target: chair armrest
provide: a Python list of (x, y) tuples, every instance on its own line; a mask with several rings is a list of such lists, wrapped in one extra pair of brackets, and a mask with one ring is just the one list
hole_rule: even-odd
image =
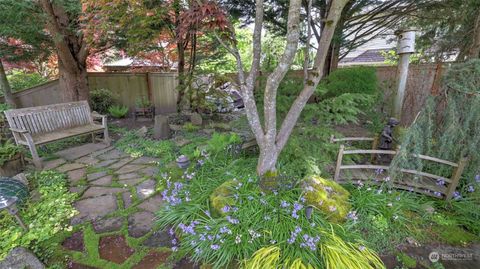
[(107, 125), (107, 117), (106, 115), (102, 115), (94, 111), (94, 112), (91, 113), (91, 115), (94, 120), (97, 119), (101, 119), (102, 123), (102, 126), (106, 127)]
[(23, 129), (15, 128), (11, 128), (9, 129), (13, 132), (24, 134), (22, 133), (28, 133), (28, 131)]

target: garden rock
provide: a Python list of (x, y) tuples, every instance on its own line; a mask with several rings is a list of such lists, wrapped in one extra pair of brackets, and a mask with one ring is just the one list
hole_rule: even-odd
[(10, 269), (19, 268), (40, 269), (44, 269), (45, 267), (33, 253), (26, 249), (22, 247), (17, 247), (10, 251), (6, 258), (2, 261), (0, 261), (0, 268)]
[(145, 167), (143, 165), (139, 165), (129, 164), (124, 166), (115, 172), (118, 174), (122, 174), (134, 172), (139, 170)]
[(124, 236), (120, 235), (112, 235), (110, 236), (104, 236), (100, 238), (99, 243), (99, 254), (100, 258), (119, 264), (121, 264), (127, 260), (135, 251), (130, 247), (128, 245), (126, 240)]
[(168, 259), (167, 258), (171, 255), (167, 252), (161, 252), (153, 250), (146, 255), (145, 255), (139, 263), (132, 267), (132, 269), (138, 269), (157, 268)]
[(86, 144), (79, 146), (63, 150), (56, 153), (56, 155), (67, 160), (72, 161), (89, 154), (103, 149), (107, 147), (108, 146), (102, 143), (88, 143), (90, 144)]
[(114, 187), (91, 187), (83, 194), (82, 198), (98, 197), (99, 196), (114, 194), (117, 193), (126, 191), (125, 190), (125, 189)]
[(97, 234), (101, 233), (112, 232), (120, 230), (123, 224), (124, 218), (122, 217), (114, 217), (110, 218), (93, 221), (93, 228)]
[(210, 196), (211, 209), (214, 216), (221, 216), (225, 214), (222, 210), (223, 207), (227, 206), (234, 206), (235, 202), (232, 191), (238, 184), (238, 182), (234, 180), (230, 180), (225, 182), (219, 186), (214, 190)]
[(144, 246), (154, 248), (163, 247), (167, 247), (169, 248), (173, 246), (172, 241), (174, 238), (171, 236), (165, 231), (156, 231), (150, 235), (142, 244)]
[(134, 186), (143, 181), (143, 179), (139, 177), (137, 178), (127, 179), (123, 180), (119, 180), (119, 183), (125, 186)]
[(138, 208), (154, 213), (159, 210), (163, 202), (163, 201), (160, 195), (156, 195), (146, 200), (139, 205), (138, 204)]
[(77, 251), (82, 252), (85, 250), (84, 247), (84, 243), (83, 232), (79, 231), (74, 233), (69, 237), (65, 239), (62, 243), (62, 246), (66, 249), (72, 251)]
[(150, 212), (144, 211), (140, 212), (137, 212), (129, 216), (128, 221), (128, 233), (131, 237), (138, 238), (143, 236), (148, 233), (151, 229), (153, 224), (154, 214)]
[(101, 171), (99, 172), (98, 172), (90, 174), (87, 175), (87, 180), (90, 181), (95, 180), (99, 178), (103, 177), (107, 175), (107, 171)]
[(136, 131), (135, 132), (136, 135), (140, 137), (145, 137), (148, 131), (147, 127), (145, 126), (143, 126), (143, 127), (139, 129)]
[(66, 163), (66, 160), (60, 158), (58, 159), (52, 160), (44, 163), (44, 169), (47, 170), (56, 168), (65, 163)]
[(117, 210), (116, 196), (112, 195), (104, 195), (106, 196), (101, 196), (93, 198), (86, 199), (75, 202), (75, 208), (80, 212), (70, 221), (73, 225), (81, 223), (85, 221), (95, 220)]
[(21, 182), (22, 183), (27, 186), (28, 186), (28, 181), (24, 173), (20, 173), (16, 175), (11, 178)]
[(303, 186), (305, 190), (305, 194), (306, 204), (313, 206), (323, 212), (328, 219), (333, 222), (340, 222), (344, 221), (346, 216), (350, 210), (350, 205), (348, 201), (350, 193), (337, 183), (333, 181), (324, 179), (315, 175), (311, 176), (308, 176), (304, 179)]
[(153, 133), (154, 131), (153, 137), (156, 139), (168, 139), (170, 136), (170, 128), (168, 124), (168, 117), (163, 115), (158, 115), (156, 116), (155, 117), (154, 128)]
[(136, 187), (137, 197), (140, 199), (144, 199), (148, 197), (154, 193), (155, 191), (155, 186), (156, 182), (153, 180), (147, 180), (140, 184)]
[(126, 193), (122, 193), (122, 197), (123, 203), (125, 209), (131, 206), (132, 202), (132, 196), (130, 192), (124, 192)]
[(78, 182), (80, 180), (84, 178), (85, 178), (86, 174), (86, 169), (84, 168), (79, 169), (70, 171), (67, 173), (68, 177), (70, 183), (74, 184)]
[(58, 168), (57, 167), (57, 171), (62, 172), (66, 172), (82, 168), (86, 167), (85, 166), (85, 165), (77, 163), (68, 163), (70, 164), (65, 164)]
[(92, 181), (91, 184), (94, 185), (106, 186), (111, 185), (112, 181), (112, 177), (110, 174), (109, 176), (105, 176), (96, 180)]
[(192, 124), (197, 126), (201, 126), (203, 121), (201, 115), (198, 113), (192, 113), (190, 116), (190, 120)]

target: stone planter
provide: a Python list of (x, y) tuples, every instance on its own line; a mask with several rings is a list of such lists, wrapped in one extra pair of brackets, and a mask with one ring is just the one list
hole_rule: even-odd
[(5, 162), (0, 168), (0, 176), (10, 177), (14, 176), (22, 171), (23, 171), (24, 165), (23, 155), (21, 153), (17, 153), (11, 160)]

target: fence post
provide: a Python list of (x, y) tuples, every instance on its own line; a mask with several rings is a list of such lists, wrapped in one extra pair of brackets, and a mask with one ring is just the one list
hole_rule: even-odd
[(468, 160), (468, 158), (467, 157), (463, 157), (459, 162), (457, 167), (454, 169), (450, 184), (448, 188), (446, 196), (446, 200), (447, 200), (451, 199), (454, 193), (459, 181), (465, 167), (466, 167)]
[(340, 146), (339, 151), (337, 159), (336, 168), (335, 170), (334, 181), (338, 181), (340, 173), (340, 169), (342, 162), (343, 154), (345, 147), (343, 144), (341, 145)]

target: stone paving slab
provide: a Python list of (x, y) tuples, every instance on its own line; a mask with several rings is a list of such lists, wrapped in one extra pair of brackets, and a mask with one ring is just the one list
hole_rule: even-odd
[(76, 160), (75, 162), (76, 162), (91, 166), (92, 165), (99, 163), (99, 160), (93, 157), (89, 156), (85, 156), (81, 158)]
[(123, 180), (130, 179), (140, 178), (141, 176), (139, 174), (135, 173), (129, 173), (125, 174), (120, 174), (118, 177), (119, 180)]
[(105, 176), (90, 182), (90, 184), (94, 185), (107, 186), (111, 185), (112, 184), (112, 180), (113, 176), (109, 175), (107, 176)]
[(128, 217), (128, 234), (132, 237), (137, 238), (141, 237), (145, 235), (152, 229), (154, 217), (155, 217), (153, 213), (146, 211), (140, 211), (142, 212), (138, 212), (134, 213)]
[(132, 203), (132, 196), (130, 192), (124, 192), (123, 194), (122, 192), (122, 196), (123, 204), (125, 209), (130, 207)]
[(86, 169), (84, 168), (79, 168), (81, 169), (72, 170), (67, 172), (67, 174), (70, 184), (74, 184), (83, 179), (86, 177)]
[(143, 181), (145, 179), (141, 178), (133, 178), (131, 179), (119, 180), (118, 182), (123, 185), (126, 186), (134, 186)]
[(79, 146), (75, 147), (66, 149), (58, 152), (55, 155), (70, 161), (72, 161), (97, 151), (103, 149), (107, 147), (108, 146), (102, 143), (88, 143), (90, 144), (86, 144)]
[(95, 180), (102, 177), (106, 176), (109, 173), (106, 171), (101, 171), (99, 172), (98, 172), (90, 174), (87, 175), (87, 180), (90, 181)]
[(155, 180), (147, 180), (138, 185), (136, 188), (137, 197), (140, 199), (144, 199), (150, 196), (155, 192), (155, 188), (156, 182)]
[(115, 263), (119, 264), (123, 263), (136, 251), (130, 247), (127, 242), (124, 236), (120, 235), (111, 235), (109, 236), (104, 236), (100, 238), (99, 243), (99, 255), (101, 259), (107, 260)]
[(98, 234), (102, 233), (111, 232), (117, 231), (120, 230), (123, 224), (124, 218), (122, 217), (113, 217), (111, 218), (103, 219), (95, 221), (92, 223), (94, 231)]
[(81, 193), (88, 187), (86, 186), (77, 186), (73, 187), (70, 187), (69, 190), (70, 192), (77, 193)]
[(108, 166), (118, 161), (119, 160), (105, 160), (100, 162), (95, 165), (94, 166), (94, 167), (99, 168), (103, 168)]
[(109, 168), (114, 169), (118, 169), (124, 166), (135, 159), (132, 158), (130, 157), (127, 158), (123, 158), (125, 159), (118, 160), (112, 164)]
[(152, 250), (140, 260), (139, 263), (133, 266), (132, 269), (145, 269), (156, 268), (167, 261), (167, 259), (170, 255), (170, 253), (166, 252), (161, 252), (153, 250)]
[(147, 167), (147, 168), (140, 170), (140, 173), (144, 174), (144, 175), (152, 177), (153, 176), (158, 173), (159, 169), (158, 167)]
[(117, 198), (113, 195), (105, 195), (101, 196), (82, 200), (80, 200), (74, 203), (74, 206), (80, 213), (73, 217), (71, 221), (72, 225), (80, 224), (86, 221), (90, 221), (95, 220), (104, 216), (117, 210)]
[(174, 238), (167, 233), (169, 232), (163, 231), (155, 231), (141, 244), (144, 246), (153, 248), (164, 247), (171, 247), (173, 246), (172, 241)]
[(107, 160), (124, 158), (129, 156), (129, 155), (117, 149), (113, 149), (100, 155), (96, 156), (97, 157), (102, 160)]
[(95, 158), (96, 158), (96, 157), (105, 153), (114, 149), (114, 146), (110, 146), (105, 148), (104, 149), (93, 152), (90, 154), (88, 155)]
[(159, 162), (158, 158), (149, 157), (145, 156), (143, 156), (133, 161), (132, 164), (157, 164)]
[(93, 186), (95, 187), (91, 187), (83, 194), (82, 199), (107, 195), (113, 194), (126, 191), (126, 189), (115, 187), (99, 187)]
[(66, 172), (82, 168), (86, 167), (85, 166), (84, 164), (74, 163), (67, 163), (55, 169), (58, 171), (64, 173), (62, 172)]
[(144, 165), (140, 165), (128, 164), (122, 167), (118, 170), (115, 172), (118, 174), (124, 174), (134, 172), (144, 168), (146, 167)]
[(53, 160), (44, 162), (44, 166), (43, 169), (46, 170), (53, 169), (59, 167), (61, 165), (66, 163), (66, 160), (60, 158)]
[(139, 203), (138, 208), (154, 213), (158, 211), (163, 203), (163, 201), (161, 197), (162, 196), (158, 194), (146, 200), (140, 204)]

